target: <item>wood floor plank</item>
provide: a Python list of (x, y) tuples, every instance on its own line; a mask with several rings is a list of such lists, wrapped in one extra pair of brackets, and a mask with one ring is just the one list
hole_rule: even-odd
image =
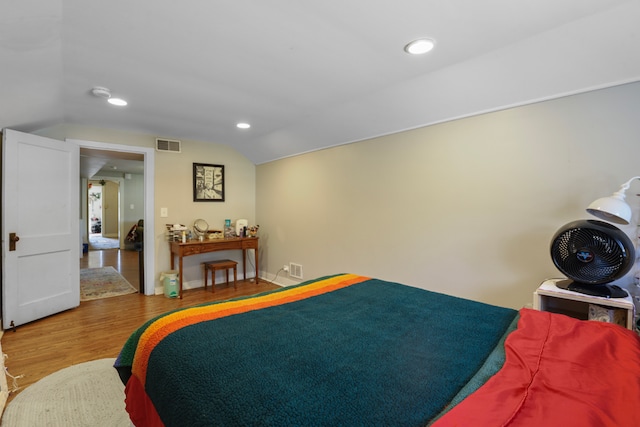
[[(254, 281), (239, 281), (235, 291), (233, 285), (217, 284), (215, 293), (205, 289), (184, 290), (183, 300), (166, 297), (162, 295), (147, 296), (135, 294), (83, 302), (76, 308), (18, 327), (16, 331), (6, 330), (2, 338), (2, 350), (8, 356), (5, 362), (6, 367), (12, 376), (25, 375), (17, 381), (20, 389), (9, 396), (8, 403), (22, 390), (42, 378), (68, 366), (98, 359), (116, 357), (130, 334), (149, 319), (176, 308), (186, 307), (210, 301), (218, 301), (240, 296), (251, 295), (280, 287), (261, 279), (257, 286)], [(104, 251), (90, 251), (81, 262), (81, 268), (94, 268), (112, 265), (134, 286), (138, 286), (138, 270), (131, 265), (138, 263), (137, 252), (131, 251), (108, 250)], [(98, 255), (91, 252), (103, 252)]]

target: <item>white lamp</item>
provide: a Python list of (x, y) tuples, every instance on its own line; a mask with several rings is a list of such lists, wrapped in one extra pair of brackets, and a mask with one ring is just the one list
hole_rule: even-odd
[(620, 189), (611, 196), (598, 199), (593, 202), (587, 207), (586, 211), (591, 214), (601, 219), (618, 224), (628, 225), (630, 222), (632, 214), (630, 206), (625, 202), (625, 192), (630, 186), (631, 182), (635, 179), (640, 179), (640, 175), (632, 178), (622, 185)]

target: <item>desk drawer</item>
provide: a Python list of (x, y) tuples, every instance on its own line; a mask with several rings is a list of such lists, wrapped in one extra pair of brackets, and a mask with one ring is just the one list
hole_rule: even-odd
[(205, 247), (196, 245), (192, 245), (194, 246), (186, 246), (182, 248), (181, 247), (182, 252), (182, 256), (188, 256), (197, 254), (202, 253), (204, 253), (208, 252)]
[(177, 242), (171, 242), (171, 253), (183, 257), (209, 252), (227, 250), (250, 249), (258, 249), (258, 238), (245, 238), (243, 239), (237, 238), (231, 239), (221, 239), (207, 240), (203, 242), (191, 241), (185, 243)]
[(247, 239), (243, 239), (242, 242), (242, 249), (257, 249), (258, 243), (258, 239), (256, 238), (251, 238)]

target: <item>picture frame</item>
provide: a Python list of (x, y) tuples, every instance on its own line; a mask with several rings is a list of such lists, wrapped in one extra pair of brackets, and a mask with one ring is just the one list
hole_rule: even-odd
[(225, 202), (225, 196), (224, 165), (197, 163), (193, 163), (193, 202)]

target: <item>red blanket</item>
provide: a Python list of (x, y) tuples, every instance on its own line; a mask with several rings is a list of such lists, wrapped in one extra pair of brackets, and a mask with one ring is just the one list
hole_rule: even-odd
[(640, 338), (633, 332), (609, 323), (580, 321), (564, 316), (523, 309), (517, 330), (508, 337), (506, 343), (506, 361), (504, 367), (477, 391), (446, 414), (432, 426), (436, 427), (460, 426), (522, 426), (567, 427), (640, 426)]

